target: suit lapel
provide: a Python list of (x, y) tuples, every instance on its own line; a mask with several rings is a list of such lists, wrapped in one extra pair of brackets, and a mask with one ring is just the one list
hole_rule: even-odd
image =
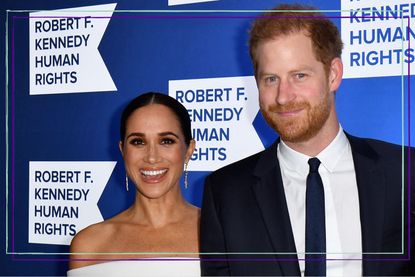
[[(288, 212), (279, 164), (277, 158), (277, 147), (279, 140), (265, 151), (258, 161), (254, 173), (258, 178), (258, 182), (252, 186), (255, 195), (274, 250), (277, 253), (296, 253), (295, 243), (293, 236)], [(283, 274), (289, 276), (300, 275), (300, 272), (296, 254), (287, 254), (285, 255), (277, 255), (277, 259), (288, 259), (292, 261), (278, 263)]]
[[(378, 156), (365, 141), (348, 135), (351, 146), (355, 170), (359, 196), (360, 216), (362, 235), (362, 249), (363, 253), (377, 253), (382, 252), (382, 242), (384, 210), (385, 206), (385, 177), (382, 170), (376, 165)], [(367, 261), (374, 257), (373, 254), (363, 254), (363, 275), (380, 275), (378, 262)]]

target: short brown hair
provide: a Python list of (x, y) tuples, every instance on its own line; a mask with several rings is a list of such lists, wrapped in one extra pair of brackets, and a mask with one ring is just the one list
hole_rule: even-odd
[(258, 62), (256, 59), (256, 54), (258, 46), (261, 42), (274, 39), (282, 35), (287, 35), (302, 31), (311, 38), (312, 43), (315, 55), (317, 60), (323, 63), (327, 73), (329, 69), (331, 61), (335, 58), (341, 56), (343, 45), (338, 28), (325, 16), (321, 13), (317, 12), (314, 7), (295, 4), (280, 4), (271, 11), (265, 13), (254, 21), (251, 28), (249, 44), (251, 57), (256, 75), (257, 75)]

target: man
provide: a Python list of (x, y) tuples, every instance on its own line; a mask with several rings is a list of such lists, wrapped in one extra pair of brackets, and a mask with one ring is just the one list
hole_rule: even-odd
[[(341, 59), (342, 42), (336, 26), (317, 12), (292, 12), (296, 10), (310, 10), (310, 6), (282, 5), (275, 8), (284, 12), (266, 14), (254, 22), (250, 35), (250, 51), (258, 87), (261, 112), (269, 125), (279, 134), (280, 138), (269, 148), (257, 154), (216, 171), (206, 179), (201, 216), (202, 275), (305, 275), (350, 276), (373, 275), (415, 275), (414, 250), (414, 232), (410, 235), (407, 230), (414, 230), (414, 206), (414, 169), (408, 179), (408, 155), (414, 165), (414, 151), (377, 140), (356, 138), (344, 132), (337, 118), (334, 95), (342, 80), (343, 67)], [(408, 208), (408, 194), (412, 203)]]

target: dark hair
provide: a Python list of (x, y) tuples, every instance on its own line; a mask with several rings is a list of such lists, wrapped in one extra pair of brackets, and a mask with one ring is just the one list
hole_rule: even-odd
[(189, 115), (187, 110), (180, 102), (173, 98), (165, 94), (160, 93), (156, 92), (149, 92), (141, 95), (135, 98), (127, 104), (122, 113), (120, 125), (120, 138), (122, 143), (125, 138), (126, 127), (126, 123), (128, 119), (134, 111), (140, 108), (153, 104), (158, 104), (163, 105), (169, 108), (176, 116), (180, 124), (185, 140), (186, 145), (189, 146), (191, 139), (192, 141), (191, 127), (191, 123)]
[(251, 28), (249, 45), (251, 58), (254, 66), (255, 75), (257, 75), (258, 63), (256, 54), (258, 46), (261, 42), (274, 39), (282, 35), (288, 35), (296, 32), (305, 31), (312, 41), (313, 49), (317, 60), (323, 63), (327, 74), (329, 70), (331, 62), (335, 57), (341, 57), (343, 44), (337, 27), (321, 13), (317, 12), (314, 7), (295, 4), (282, 4), (275, 7), (272, 12), (265, 13), (254, 21)]

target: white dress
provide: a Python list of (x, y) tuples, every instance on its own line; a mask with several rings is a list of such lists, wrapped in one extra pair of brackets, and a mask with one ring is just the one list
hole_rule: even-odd
[(160, 258), (124, 261), (113, 261), (96, 264), (78, 268), (67, 271), (67, 276), (73, 276), (77, 277), (82, 276), (185, 276), (201, 276), (200, 267), (200, 260), (196, 258), (185, 258), (176, 257), (172, 258)]

